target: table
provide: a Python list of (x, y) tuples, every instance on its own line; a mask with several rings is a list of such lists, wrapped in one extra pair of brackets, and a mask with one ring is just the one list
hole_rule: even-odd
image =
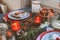
[[(16, 40), (36, 40), (37, 36), (41, 34), (40, 33), (44, 32), (45, 30), (46, 32), (46, 28), (41, 28), (39, 27), (40, 25), (41, 24), (37, 25), (32, 22), (29, 22), (29, 20), (33, 20), (34, 22), (34, 17), (38, 14), (33, 13), (31, 17), (32, 18), (28, 18), (26, 19), (21, 21), (21, 25), (22, 29), (19, 29), (22, 31), (19, 31), (19, 35), (18, 36), (16, 31), (15, 33), (13, 30), (13, 32), (15, 36)], [(3, 18), (4, 14), (0, 14), (0, 23), (6, 23), (7, 24), (9, 29), (7, 30), (11, 30), (11, 28), (9, 27), (11, 27), (10, 24), (10, 23), (4, 21)], [(28, 22), (28, 24), (25, 24), (25, 22)], [(24, 29), (24, 26), (26, 26), (26, 29)], [(28, 8), (27, 12), (29, 10)], [(25, 8), (24, 10), (26, 10)], [(20, 34), (21, 34), (21, 35), (20, 36)]]
[[(36, 27), (35, 29), (35, 26), (33, 27), (34, 24), (33, 23), (29, 23), (29, 25), (28, 25), (26, 30), (21, 29), (23, 30), (21, 31), (24, 31), (24, 34), (20, 35), (17, 35), (15, 31), (14, 33), (16, 40), (35, 40), (39, 34), (45, 31), (45, 29), (38, 28), (38, 27), (35, 23)], [(8, 25), (9, 29), (7, 30), (11, 30), (10, 25), (9, 23), (4, 21), (3, 18), (4, 14), (0, 14), (0, 23), (6, 23)], [(27, 19), (21, 23), (22, 25), (23, 26), (24, 26), (24, 22), (28, 20), (30, 18)], [(28, 35), (24, 35), (26, 36), (23, 35), (27, 32)], [(35, 13), (33, 16), (36, 15)], [(33, 17), (32, 16), (32, 18), (33, 18)], [(30, 24), (31, 24), (31, 25), (30, 26)], [(20, 37), (20, 38), (19, 39), (19, 37)]]

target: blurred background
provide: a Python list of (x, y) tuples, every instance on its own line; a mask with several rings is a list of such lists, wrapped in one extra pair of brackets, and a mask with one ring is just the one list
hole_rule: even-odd
[[(19, 9), (27, 7), (33, 7), (31, 6), (32, 2), (33, 1), (41, 1), (41, 6), (44, 7), (50, 8), (55, 10), (56, 12), (60, 13), (59, 10), (60, 12), (60, 1), (58, 0), (0, 0), (0, 4), (5, 5), (5, 6), (4, 10), (7, 11)], [(1, 8), (0, 7), (0, 9), (1, 9)], [(2, 7), (2, 9), (3, 9), (3, 8)]]

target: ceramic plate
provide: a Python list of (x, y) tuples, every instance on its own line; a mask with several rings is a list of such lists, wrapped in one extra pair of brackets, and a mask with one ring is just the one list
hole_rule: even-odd
[[(38, 36), (36, 40), (52, 40), (53, 37), (53, 40), (55, 40), (53, 36), (52, 35), (58, 35), (60, 38), (60, 30), (54, 30), (52, 31), (48, 31), (44, 32)], [(55, 36), (55, 37), (56, 37), (57, 36)]]
[[(25, 12), (22, 10), (19, 10), (11, 12), (8, 14), (8, 18), (15, 20), (21, 20), (26, 18), (30, 16), (30, 13), (29, 12)], [(16, 13), (17, 12), (24, 12), (24, 15), (20, 15), (19, 14), (20, 18), (13, 17), (12, 14)]]

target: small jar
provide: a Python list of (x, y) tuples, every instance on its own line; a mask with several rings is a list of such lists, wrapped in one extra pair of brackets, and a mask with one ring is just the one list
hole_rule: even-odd
[(42, 1), (32, 1), (32, 13), (39, 13), (41, 8), (41, 4), (40, 6), (41, 2)]

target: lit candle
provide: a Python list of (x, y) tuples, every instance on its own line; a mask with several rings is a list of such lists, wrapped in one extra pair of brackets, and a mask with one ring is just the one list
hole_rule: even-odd
[(20, 23), (17, 21), (15, 21), (11, 23), (11, 27), (13, 31), (18, 31), (20, 28)]
[(36, 16), (34, 22), (38, 24), (41, 23), (41, 17), (40, 16)]

